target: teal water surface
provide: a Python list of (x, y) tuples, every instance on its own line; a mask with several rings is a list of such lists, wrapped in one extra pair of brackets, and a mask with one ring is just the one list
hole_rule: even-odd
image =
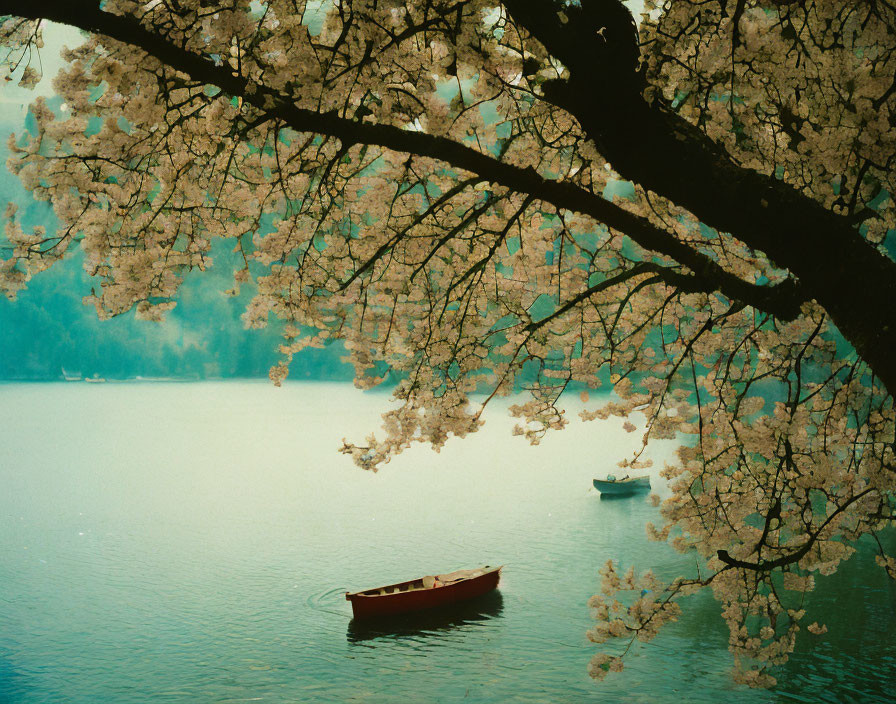
[[(820, 585), (807, 608), (831, 630), (823, 639), (806, 635), (774, 692), (754, 691), (732, 684), (726, 632), (712, 598), (694, 597), (681, 621), (627, 656), (626, 671), (599, 684), (587, 677), (586, 664), (597, 648), (584, 637), (590, 622), (586, 601), (598, 588), (598, 568), (611, 557), (670, 578), (693, 567), (693, 559), (646, 540), (643, 525), (658, 514), (644, 499), (601, 500), (589, 483), (636, 447), (640, 433), (625, 434), (616, 423), (573, 423), (535, 449), (510, 436), (510, 421), (495, 412), (479, 435), (449, 443), (439, 455), (419, 447), (401, 456), (375, 475), (359, 471), (338, 450), (343, 436), (359, 441), (376, 426), (389, 398), (338, 384), (289, 384), (278, 390), (266, 383), (82, 384), (0, 385), (0, 701), (19, 704), (43, 702), (649, 702), (888, 701), (896, 676), (892, 586), (866, 554)], [(506, 563), (499, 591), (471, 608), (390, 628), (366, 628), (354, 623), (342, 592), (462, 567)], [(670, 442), (653, 449), (658, 466), (674, 452)]]

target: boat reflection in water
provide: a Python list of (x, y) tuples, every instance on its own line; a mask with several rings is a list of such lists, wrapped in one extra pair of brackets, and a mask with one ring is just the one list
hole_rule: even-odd
[(396, 640), (424, 635), (441, 635), (471, 627), (476, 628), (483, 626), (486, 622), (500, 617), (503, 610), (503, 599), (499, 591), (492, 591), (480, 597), (448, 606), (380, 618), (351, 619), (347, 631), (347, 639), (352, 644), (374, 644), (367, 642), (379, 640)]

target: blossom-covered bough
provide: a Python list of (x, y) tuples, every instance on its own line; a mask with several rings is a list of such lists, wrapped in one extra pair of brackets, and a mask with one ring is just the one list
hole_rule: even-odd
[[(10, 77), (28, 86), (38, 80), (42, 22), (59, 22), (85, 30), (83, 45), (66, 50), (67, 66), (54, 82), (67, 111), (34, 102), (35, 129), (13, 141), (10, 165), (36, 197), (52, 201), (60, 227), (26, 232), (8, 207), (0, 284), (9, 296), (78, 245), (97, 284), (88, 299), (103, 318), (135, 309), (138, 316), (157, 320), (171, 307), (184, 274), (209, 267), (214, 242), (228, 239), (243, 259), (233, 287), (252, 280), (257, 290), (244, 320), (259, 327), (273, 314), (287, 322), (283, 361), (270, 375), (279, 384), (299, 349), (343, 339), (364, 387), (393, 372), (400, 407), (385, 414), (384, 436), (342, 449), (372, 470), (415, 440), (440, 445), (477, 429), (487, 400), (525, 385), (531, 399), (512, 408), (531, 442), (566, 423), (558, 398), (571, 386), (613, 383), (614, 399), (584, 412), (584, 417), (646, 415), (644, 439), (681, 437), (680, 463), (663, 471), (674, 490), (652, 535), (703, 557), (699, 571), (668, 584), (606, 566), (591, 639), (648, 640), (679, 613), (679, 597), (709, 585), (722, 603), (741, 680), (761, 686), (792, 649), (815, 573), (832, 573), (862, 535), (879, 541), (881, 565), (896, 577), (896, 563), (877, 536), (893, 521), (896, 262), (890, 256), (896, 104), (896, 7), (888, 1), (756, 0), (649, 2), (638, 26), (618, 0), (442, 0), (429, 2), (257, 0), (0, 0), (2, 45)], [(597, 677), (623, 666), (617, 654), (596, 656), (589, 669)]]

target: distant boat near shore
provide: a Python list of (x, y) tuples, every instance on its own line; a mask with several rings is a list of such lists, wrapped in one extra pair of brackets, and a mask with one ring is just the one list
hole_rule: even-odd
[(80, 372), (68, 372), (62, 366), (61, 370), (62, 372), (62, 376), (65, 381), (82, 381), (82, 376)]
[(619, 496), (630, 495), (650, 489), (650, 479), (648, 475), (633, 477), (628, 476), (618, 479), (614, 475), (609, 475), (604, 479), (593, 479), (593, 486), (604, 495)]

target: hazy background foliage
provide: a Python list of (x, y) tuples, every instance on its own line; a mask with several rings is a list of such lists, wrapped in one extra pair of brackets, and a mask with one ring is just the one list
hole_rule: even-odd
[[(181, 290), (177, 306), (162, 325), (135, 320), (134, 312), (100, 323), (93, 308), (81, 304), (94, 284), (83, 270), (83, 258), (79, 253), (30, 282), (15, 302), (0, 297), (0, 380), (59, 380), (63, 373), (117, 379), (141, 377), (171, 377), (181, 379), (245, 377), (267, 377), (269, 367), (277, 361), (281, 324), (273, 319), (265, 330), (244, 330), (240, 316), (254, 292), (248, 284), (235, 299), (221, 293), (232, 286), (234, 255), (225, 247), (213, 253), (215, 266), (202, 277), (188, 277)], [(58, 109), (61, 99), (54, 97), (50, 81), (62, 63), (58, 55), (60, 45), (74, 46), (80, 41), (78, 31), (54, 25), (48, 30), (47, 47), (41, 53), (45, 77), (33, 92), (9, 82), (0, 87), (0, 159), (4, 165), (9, 155), (7, 136), (14, 133), (20, 136), (29, 124), (28, 104), (39, 95), (47, 96), (52, 108)], [(351, 380), (352, 368), (339, 361), (344, 352), (338, 343), (322, 350), (310, 349), (295, 359), (292, 369), (293, 378)], [(43, 224), (51, 231), (57, 223), (49, 203), (35, 201), (5, 166), (0, 172), (0, 200), (16, 202), (25, 227)]]

